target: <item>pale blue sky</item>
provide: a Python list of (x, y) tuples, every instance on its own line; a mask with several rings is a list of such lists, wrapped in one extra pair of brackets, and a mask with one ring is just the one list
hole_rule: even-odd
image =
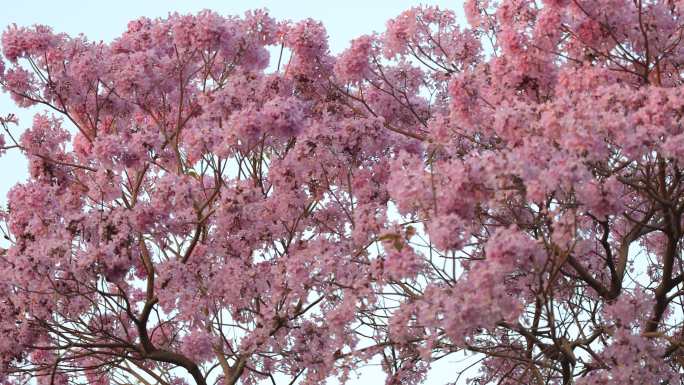
[[(208, 8), (222, 14), (241, 14), (248, 9), (267, 8), (273, 16), (279, 19), (299, 20), (309, 17), (322, 21), (328, 31), (330, 48), (334, 52), (340, 52), (346, 47), (351, 39), (365, 33), (384, 30), (385, 22), (407, 8), (420, 4), (438, 5), (443, 8), (451, 8), (461, 14), (462, 0), (450, 0), (415, 1), (407, 0), (290, 0), (252, 0), (248, 1), (228, 0), (126, 0), (113, 1), (38, 0), (1, 0), (2, 10), (0, 14), (0, 27), (3, 31), (9, 24), (15, 23), (19, 25), (47, 24), (57, 32), (65, 32), (71, 35), (82, 33), (90, 40), (110, 41), (125, 31), (128, 21), (141, 16), (162, 17), (171, 12), (189, 13)], [(10, 187), (27, 177), (26, 162), (18, 152), (12, 151), (0, 158), (0, 204), (4, 204), (6, 194)], [(13, 131), (19, 132), (30, 124), (33, 114), (41, 109), (29, 111), (17, 108), (6, 94), (0, 92), (0, 115), (14, 113), (20, 118), (20, 126)], [(439, 362), (437, 369), (432, 371), (428, 381), (430, 385), (444, 384), (455, 377), (455, 368), (464, 366), (454, 363), (456, 357)], [(351, 384), (380, 385), (385, 381), (378, 367), (365, 369), (360, 379)]]

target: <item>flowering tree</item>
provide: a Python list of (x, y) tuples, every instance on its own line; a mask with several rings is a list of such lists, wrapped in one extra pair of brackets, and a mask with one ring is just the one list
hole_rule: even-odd
[[(249, 13), (243, 18), (225, 18), (207, 11), (195, 16), (173, 15), (163, 20), (142, 19), (131, 22), (123, 36), (108, 45), (52, 33), (48, 27), (9, 28), (3, 36), (3, 53), (12, 66), (3, 73), (2, 84), (20, 106), (43, 104), (58, 114), (36, 114), (32, 126), (17, 138), (7, 131), (6, 144), (20, 148), (30, 159), (30, 179), (10, 190), (8, 209), (3, 213), (10, 245), (2, 260), (2, 311), (1, 374), (14, 381), (35, 376), (40, 382), (65, 384), (85, 376), (90, 383), (139, 382), (170, 384), (189, 378), (196, 383), (251, 383), (280, 373), (315, 384), (342, 366), (356, 340), (351, 328), (357, 304), (372, 297), (367, 282), (372, 273), (367, 248), (371, 235), (357, 231), (353, 240), (349, 230), (356, 204), (345, 191), (390, 158), (378, 156), (397, 139), (382, 136), (375, 119), (357, 119), (348, 112), (332, 113), (321, 97), (323, 77), (315, 74), (330, 68), (325, 33), (320, 25), (310, 20), (293, 25), (279, 24), (262, 12)], [(277, 43), (293, 53), (275, 74), (264, 73), (270, 59), (266, 47)], [(364, 200), (381, 201), (381, 195)]]
[(448, 382), (468, 377), (479, 384), (675, 384), (684, 382), (684, 270), (681, 253), (684, 177), (678, 163), (684, 155), (684, 96), (679, 66), (684, 66), (684, 2), (662, 0), (471, 0), (464, 2), (469, 27), (459, 26), (455, 12), (431, 7), (414, 7), (388, 22), (385, 33), (358, 37), (339, 56), (329, 53), (325, 29), (316, 21), (276, 22), (261, 11), (227, 19), (211, 12), (132, 21), (123, 36), (108, 44), (53, 33), (48, 27), (10, 28), (4, 33), (0, 82), (21, 108), (40, 104), (53, 111), (37, 114), (31, 127), (16, 135), (12, 117), (4, 118), (0, 149), (21, 151), (28, 157), (30, 178), (12, 189), (1, 218), (8, 248), (0, 253), (0, 332), (0, 376), (4, 382), (78, 383), (251, 384), (261, 381), (318, 384), (333, 376), (347, 380), (352, 370), (373, 359), (381, 360), (389, 384), (419, 384), (435, 360), (469, 354), (473, 369), (455, 365)]

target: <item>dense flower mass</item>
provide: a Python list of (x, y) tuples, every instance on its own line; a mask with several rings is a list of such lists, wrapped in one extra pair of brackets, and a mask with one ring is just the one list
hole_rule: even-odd
[(454, 11), (424, 6), (409, 9), (387, 23), (387, 30), (358, 37), (339, 56), (330, 52), (324, 26), (315, 20), (277, 21), (261, 10), (230, 18), (212, 12), (133, 20), (121, 36), (108, 44), (53, 32), (48, 26), (9, 26), (1, 36), (0, 85), (20, 107), (40, 107), (32, 122), (19, 122), (11, 115), (0, 119), (0, 154), (18, 150), (28, 158), (28, 178), (12, 188), (0, 216), (0, 384), (134, 383), (189, 384), (325, 383), (331, 377), (350, 382), (356, 368), (380, 361), (389, 384), (418, 384), (425, 379), (433, 363), (445, 357), (459, 358), (442, 382), (485, 384), (684, 384), (684, 266), (682, 257), (684, 173), (678, 162), (684, 155), (684, 2), (660, 0), (467, 0), (462, 24)]

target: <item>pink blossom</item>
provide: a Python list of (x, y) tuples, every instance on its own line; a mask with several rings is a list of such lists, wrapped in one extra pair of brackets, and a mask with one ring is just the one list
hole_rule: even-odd
[[(275, 21), (262, 9), (237, 17), (208, 11), (134, 20), (113, 42), (99, 42), (52, 32), (48, 27), (9, 27), (2, 36), (1, 86), (21, 108), (39, 104), (56, 114), (37, 113), (29, 127), (8, 126), (0, 138), (0, 151), (16, 151), (28, 158), (28, 178), (10, 189), (0, 215), (0, 380), (25, 383), (24, 374), (42, 383), (115, 382), (123, 378), (161, 378), (170, 383), (255, 384), (283, 377), (285, 382), (312, 384), (349, 380), (356, 369), (379, 361), (389, 384), (418, 384), (427, 378), (432, 363), (466, 357), (477, 365), (443, 381), (508, 384), (672, 384), (681, 382), (682, 225), (684, 182), (682, 166), (682, 7), (676, 2), (499, 0), (463, 2), (470, 26), (462, 25), (457, 11), (431, 6), (413, 7), (387, 22), (386, 30), (358, 37), (341, 55), (330, 52), (326, 30), (317, 20)], [(268, 52), (283, 50), (278, 68)]]

